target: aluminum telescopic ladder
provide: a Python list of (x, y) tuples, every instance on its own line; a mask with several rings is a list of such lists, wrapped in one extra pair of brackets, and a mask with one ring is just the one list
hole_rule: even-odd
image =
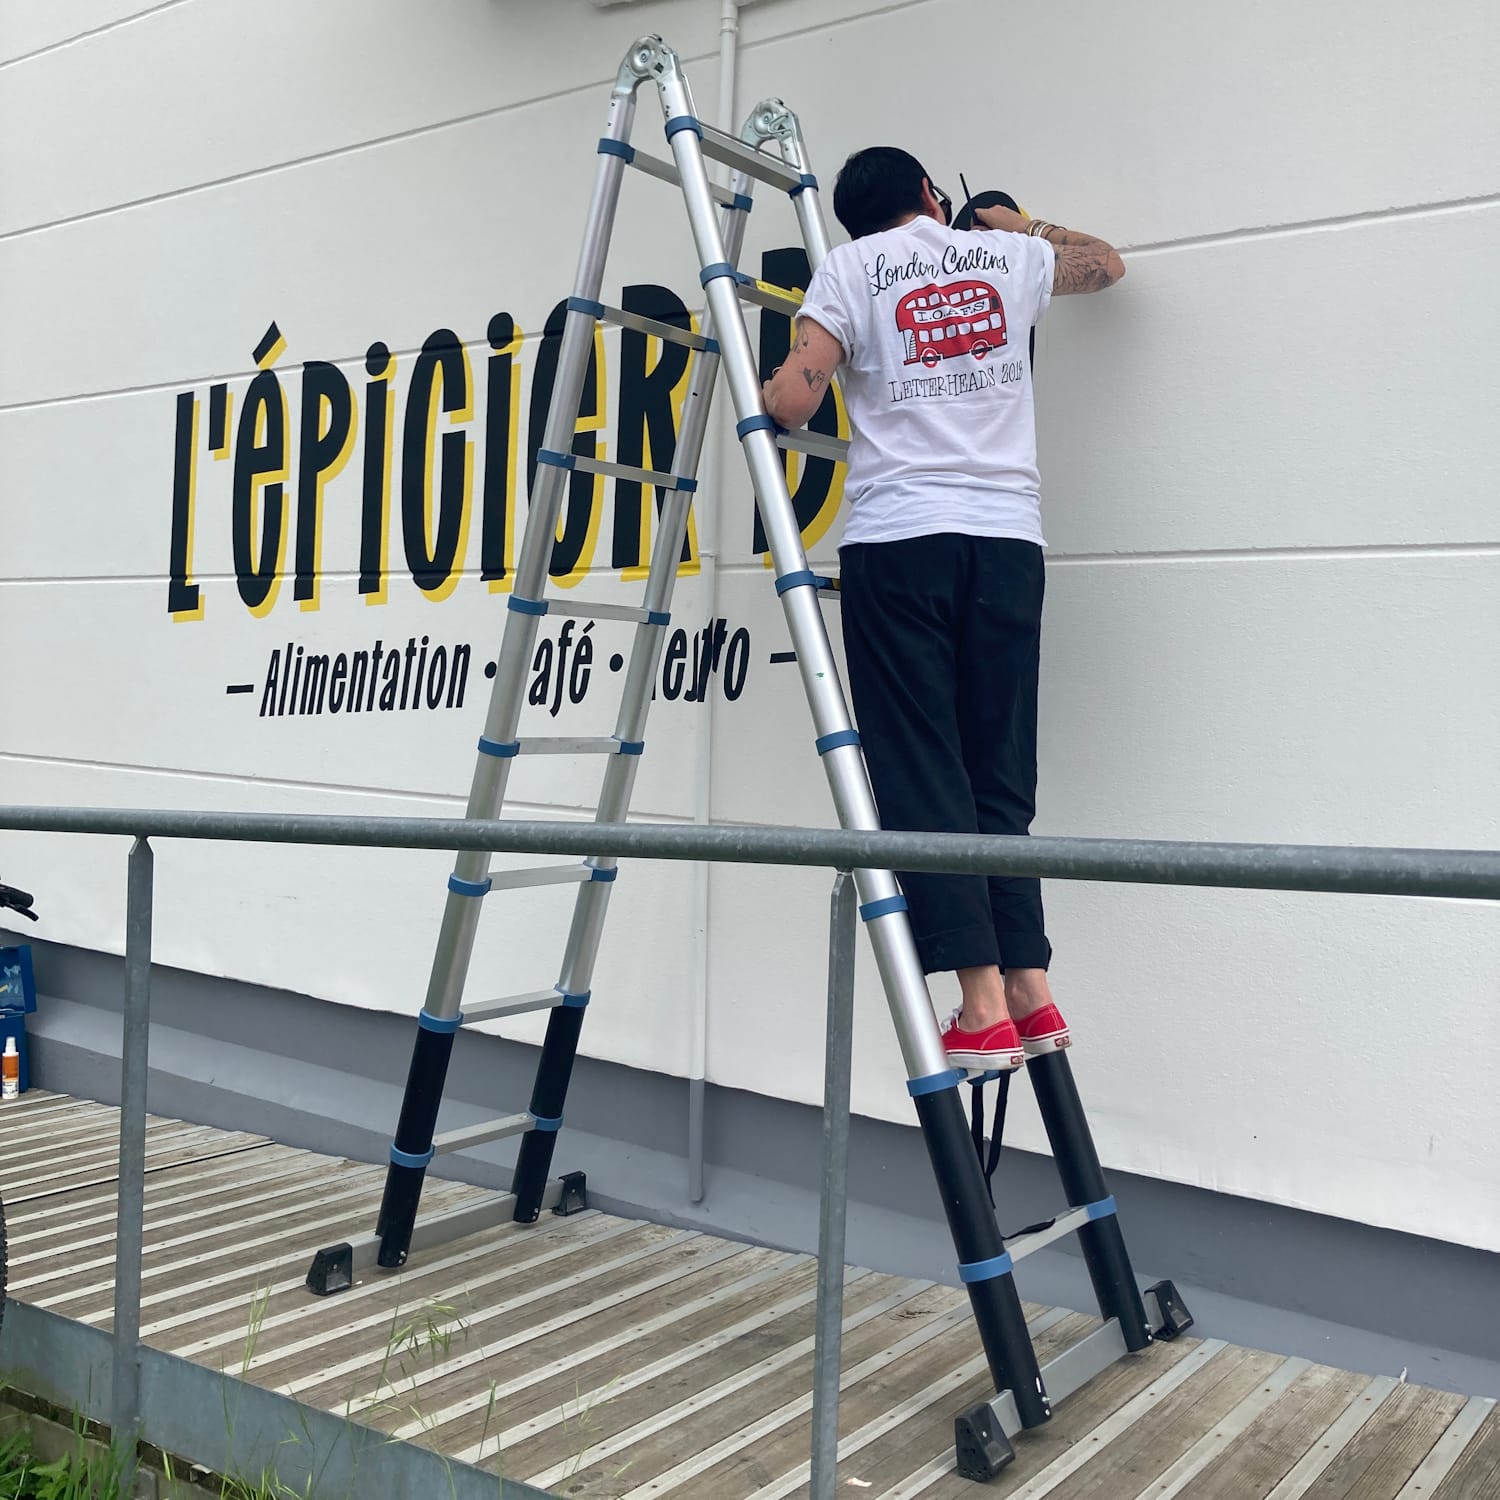
[[(632, 45), (614, 85), (572, 297), (568, 299), (553, 391), (467, 813), (472, 820), (499, 817), (510, 769), (518, 755), (601, 753), (609, 757), (595, 821), (623, 822), (636, 775), (715, 381), (722, 363), (812, 718), (816, 744), (843, 828), (877, 830), (875, 803), (817, 597), (826, 581), (809, 570), (779, 449), (843, 458), (843, 444), (814, 434), (781, 432), (766, 412), (741, 301), (795, 315), (800, 301), (737, 270), (754, 181), (789, 194), (814, 269), (830, 247), (796, 116), (777, 99), (757, 105), (738, 140), (698, 120), (676, 52), (653, 35)], [(494, 873), (484, 851), (456, 856), (375, 1233), (319, 1252), (308, 1279), (317, 1292), (343, 1289), (356, 1266), (400, 1267), (411, 1251), (509, 1218), (533, 1223), (544, 1206), (565, 1213), (579, 1198), (578, 1174), (548, 1180), (617, 860), (595, 855), (579, 865)], [(966, 1076), (948, 1063), (896, 877), (868, 868), (852, 874), (908, 1074), (907, 1086), (926, 1142), (997, 1395), (956, 1419), (959, 1468), (987, 1479), (1012, 1457), (1008, 1436), (1047, 1421), (1053, 1403), (1127, 1352), (1145, 1348), (1154, 1337), (1063, 1051), (1028, 1060), (1028, 1068), (1070, 1206), (1048, 1226), (1003, 1240), (958, 1093)], [(572, 451), (591, 342), (601, 320), (691, 347), (695, 356), (671, 473), (636, 469)], [(564, 487), (577, 471), (635, 481), (666, 491), (641, 605), (595, 604), (544, 596)], [(621, 183), (627, 166), (678, 185), (685, 200), (707, 305), (700, 333), (604, 305), (599, 299)], [(635, 622), (635, 633), (614, 734), (604, 740), (518, 737), (526, 674), (541, 618), (550, 613)], [(556, 882), (579, 886), (559, 978), (551, 991), (464, 1004), (463, 992), (483, 898), (495, 890)], [(454, 1036), (464, 1024), (543, 1009), (551, 1011), (528, 1110), (475, 1126), (435, 1131)], [(1043, 1370), (1038, 1367), (1012, 1274), (1016, 1260), (1077, 1232), (1105, 1325)], [(477, 1207), (415, 1220), (425, 1171), (435, 1155), (521, 1135), (511, 1192)], [(647, 156), (630, 143), (638, 92), (646, 84), (658, 89), (672, 161)], [(1160, 1335), (1173, 1336), (1190, 1322), (1168, 1282), (1147, 1292)], [(709, 182), (707, 157), (732, 169), (727, 188)]]

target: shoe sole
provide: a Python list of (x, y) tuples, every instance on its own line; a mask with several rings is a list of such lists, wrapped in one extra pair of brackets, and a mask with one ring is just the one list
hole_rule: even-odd
[(1035, 1039), (1023, 1039), (1022, 1045), (1025, 1053), (1028, 1057), (1040, 1056), (1071, 1047), (1071, 1036), (1067, 1030)]
[(1023, 1066), (1025, 1059), (1024, 1051), (1018, 1050), (1006, 1050), (995, 1052), (981, 1052), (965, 1050), (949, 1050), (946, 1055), (950, 1063), (957, 1068), (984, 1071), (1013, 1071)]

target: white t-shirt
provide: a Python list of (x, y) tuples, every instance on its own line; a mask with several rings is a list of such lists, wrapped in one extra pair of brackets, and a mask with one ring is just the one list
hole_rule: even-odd
[(853, 429), (845, 487), (850, 506), (842, 543), (883, 542), (942, 532), (1018, 538), (1042, 544), (1028, 332), (1047, 308), (1053, 283), (1054, 249), (1044, 239), (997, 231), (955, 231), (926, 216), (833, 249), (812, 277), (801, 311), (835, 336), (846, 353), (839, 378)]

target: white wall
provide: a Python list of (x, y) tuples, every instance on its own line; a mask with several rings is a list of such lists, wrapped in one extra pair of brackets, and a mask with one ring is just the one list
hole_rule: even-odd
[[(1037, 338), (1048, 566), (1039, 832), (1471, 847), (1500, 843), (1500, 563), (1492, 421), (1500, 211), (1500, 21), (1489, 4), (1003, 5), (987, 0), (766, 0), (744, 11), (740, 103), (778, 92), (798, 109), (826, 182), (849, 149), (890, 138), (918, 152), (944, 184), (1008, 185), (1030, 209), (1126, 246), (1129, 278), (1107, 297), (1058, 303)], [(324, 0), (318, 6), (100, 3), (66, 8), (8, 0), (0, 14), (0, 632), (5, 649), (0, 801), (449, 814), (461, 808), (504, 598), (480, 579), (476, 515), (452, 596), (430, 601), (405, 575), (397, 521), (386, 603), (358, 594), (365, 348), (379, 338), (397, 352), (397, 418), (417, 352), (433, 329), (455, 329), (482, 378), (490, 315), (507, 310), (527, 335), (519, 360), (523, 425), (543, 315), (567, 290), (609, 85), (630, 37), (656, 28), (680, 49), (712, 118), (718, 5), (685, 0), (600, 11), (580, 0)], [(1484, 904), (1052, 884), (1056, 984), (1078, 1033), (1075, 1062), (1106, 1164), (1499, 1249), (1500, 918)], [(157, 953), (163, 961), (401, 1012), (420, 1005), (446, 857), (166, 843), (158, 851)], [(274, 318), (294, 427), (302, 361), (338, 361), (363, 403), (353, 457), (325, 492), (318, 609), (300, 610), (288, 577), (264, 619), (240, 601), (230, 543), (230, 470), (199, 445), (192, 557), (203, 618), (173, 621), (167, 609), (175, 398), (227, 381), (237, 417), (254, 371), (251, 350)], [(751, 534), (748, 486), (731, 466), (722, 501), (718, 613), (754, 643), (741, 697), (657, 703), (635, 806), (647, 818), (691, 818), (698, 735), (712, 730), (712, 812), (719, 819), (827, 824), (831, 817), (793, 669), (767, 661), (788, 643)], [(809, 1101), (818, 1097), (826, 877), (724, 866), (710, 876), (708, 1073), (716, 1082)], [(594, 1055), (690, 1073), (699, 915), (689, 867), (632, 865), (618, 882), (584, 1045)], [(272, 650), (349, 651), (421, 634), (475, 648), (464, 709), (317, 718), (259, 716)], [(5, 835), (0, 872), (40, 893), (47, 938), (119, 950), (125, 844)], [(474, 980), (482, 994), (549, 984), (568, 907), (566, 888), (488, 904)], [(632, 179), (605, 291), (647, 281), (699, 296), (678, 206), (663, 187)], [(882, 999), (863, 965), (855, 1106), (876, 1117), (909, 1117)], [(598, 776), (549, 761), (518, 768), (512, 810), (580, 813)], [(613, 706), (606, 657), (627, 638), (605, 624), (585, 702), (531, 717), (565, 732), (608, 732)], [(613, 491), (606, 492), (589, 596), (630, 597), (609, 559)], [(794, 241), (792, 217), (762, 192), (748, 254)], [(691, 628), (708, 612), (700, 579), (682, 579), (675, 609)], [(471, 434), (476, 509), (484, 460), (483, 379)], [(652, 150), (657, 105), (646, 98), (636, 136)], [(1018, 1108), (1015, 1139), (1042, 1145), (1036, 1120)], [(604, 345), (613, 411), (619, 341)], [(832, 562), (837, 524), (813, 548)]]

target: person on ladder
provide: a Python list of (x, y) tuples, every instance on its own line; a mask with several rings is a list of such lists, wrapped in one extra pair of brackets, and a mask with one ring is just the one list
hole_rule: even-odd
[[(833, 249), (810, 280), (788, 358), (763, 388), (767, 411), (783, 427), (800, 427), (816, 412), (837, 369), (852, 427), (846, 488), (850, 509), (840, 547), (842, 616), (852, 699), (882, 824), (887, 829), (1026, 835), (1035, 814), (1038, 665), (1044, 578), (1032, 382), (1025, 338), (1055, 295), (1103, 291), (1125, 274), (1120, 255), (1105, 241), (1000, 207), (972, 209), (985, 231), (953, 230), (951, 204), (912, 155), (893, 147), (871, 147), (849, 157), (836, 180), (833, 210), (852, 241)], [(1071, 1041), (1047, 981), (1051, 956), (1038, 879), (900, 873), (924, 971), (957, 970), (963, 1003), (942, 1034), (949, 1058), (959, 1068), (1007, 1071)]]

